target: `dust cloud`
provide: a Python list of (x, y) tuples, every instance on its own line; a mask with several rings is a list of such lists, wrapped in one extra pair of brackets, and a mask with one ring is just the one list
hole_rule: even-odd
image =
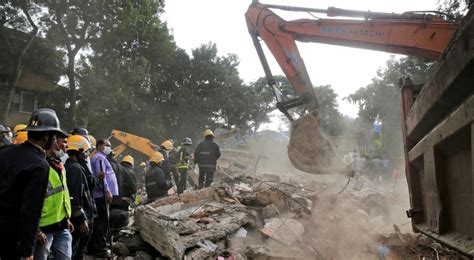
[(288, 158), (286, 149), (288, 141), (264, 138), (255, 138), (247, 142), (249, 151), (260, 158), (257, 169), (257, 174), (271, 174), (279, 176), (282, 181), (297, 184), (308, 190), (313, 190), (317, 192), (317, 200), (308, 221), (309, 225), (305, 225), (305, 234), (300, 242), (308, 245), (308, 249), (314, 255), (319, 255), (321, 259), (380, 259), (377, 255), (377, 249), (381, 244), (378, 239), (382, 234), (394, 234), (393, 224), (399, 226), (404, 233), (411, 231), (411, 225), (404, 211), (409, 208), (409, 199), (407, 185), (403, 170), (403, 163), (394, 168), (400, 171), (399, 177), (391, 176), (385, 182), (377, 183), (372, 180), (363, 172), (348, 181), (347, 177), (341, 174), (327, 175), (321, 175), (309, 174), (298, 170), (292, 166)]

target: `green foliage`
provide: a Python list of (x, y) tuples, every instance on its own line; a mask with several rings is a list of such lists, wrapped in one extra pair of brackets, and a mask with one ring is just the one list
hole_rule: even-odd
[(326, 134), (332, 136), (337, 136), (343, 134), (344, 130), (344, 119), (342, 115), (338, 110), (337, 95), (329, 84), (321, 86), (314, 87), (314, 91), (319, 104), (318, 118), (319, 118), (320, 129)]
[(446, 14), (447, 14), (446, 19), (451, 20), (459, 20), (463, 18), (468, 8), (469, 2), (473, 2), (469, 0), (438, 0), (438, 6), (437, 10)]
[[(106, 17), (100, 36), (90, 40), (90, 55), (83, 57), (77, 65), (79, 89), (78, 94), (78, 125), (87, 126), (96, 136), (108, 136), (114, 128), (144, 136), (158, 142), (171, 137), (180, 139), (186, 136), (199, 137), (205, 127), (235, 127), (247, 130), (255, 127), (267, 111), (261, 108), (261, 100), (256, 94), (255, 87), (245, 85), (239, 76), (237, 68), (239, 63), (236, 55), (219, 56), (216, 44), (211, 43), (199, 46), (189, 55), (183, 50), (177, 47), (165, 23), (161, 22), (162, 3), (151, 0), (138, 2), (125, 0), (114, 3), (112, 8), (106, 12)], [(63, 108), (69, 105), (67, 101), (51, 102)]]
[[(329, 84), (322, 86), (318, 86), (314, 87), (314, 91), (319, 104), (319, 109), (318, 113), (321, 130), (327, 135), (336, 136), (344, 133), (345, 125), (345, 120), (342, 115), (338, 110), (337, 95)], [(262, 123), (268, 121), (267, 115), (276, 108), (276, 101), (272, 90), (268, 85), (266, 78), (262, 77), (252, 84), (256, 92), (255, 95), (259, 99), (255, 102), (260, 105), (258, 108), (260, 112), (261, 118), (258, 119), (258, 123)], [(291, 98), (294, 94), (294, 90), (286, 77), (278, 75), (274, 77), (274, 78), (283, 99)]]
[(370, 84), (357, 90), (357, 91), (345, 98), (350, 102), (359, 105), (359, 117), (366, 129), (370, 129), (378, 115), (383, 124), (382, 131), (382, 156), (387, 156), (392, 158), (401, 155), (402, 148), (401, 144), (400, 111), (400, 91), (398, 85), (399, 80), (404, 77), (409, 76), (414, 83), (421, 83), (425, 82), (430, 70), (432, 64), (420, 60), (413, 57), (407, 57), (397, 60), (392, 57), (386, 64), (386, 67), (377, 71), (377, 75)]

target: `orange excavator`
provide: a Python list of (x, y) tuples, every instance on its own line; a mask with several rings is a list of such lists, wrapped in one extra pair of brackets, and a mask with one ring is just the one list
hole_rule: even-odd
[[(320, 133), (317, 119), (318, 105), (311, 81), (297, 47), (296, 41), (321, 43), (375, 50), (420, 57), (435, 60), (443, 53), (458, 27), (458, 23), (441, 18), (444, 14), (437, 12), (407, 12), (400, 14), (348, 10), (331, 7), (327, 9), (321, 9), (274, 5), (266, 5), (254, 0), (245, 15), (249, 32), (252, 38), (266, 76), (268, 84), (272, 89), (277, 100), (277, 107), (292, 123), (291, 135), (288, 147), (288, 155), (291, 162), (297, 169), (310, 173), (319, 174), (340, 173), (345, 171), (335, 154), (330, 144)], [(263, 51), (260, 39), (265, 43), (293, 87), (296, 97), (288, 100), (283, 100), (280, 95)], [(271, 9), (275, 9), (287, 11), (312, 13), (322, 13), (329, 17), (345, 17), (351, 19), (302, 19), (287, 21), (275, 14)], [(295, 119), (289, 109), (298, 107), (303, 110), (299, 118)]]

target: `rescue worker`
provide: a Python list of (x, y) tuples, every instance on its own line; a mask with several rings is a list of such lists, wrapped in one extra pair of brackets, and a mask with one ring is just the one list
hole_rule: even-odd
[(219, 146), (214, 142), (214, 135), (211, 129), (206, 129), (203, 134), (204, 140), (199, 143), (195, 150), (194, 155), (194, 163), (199, 166), (199, 189), (204, 187), (208, 187), (212, 184), (216, 167), (217, 161), (221, 154)]
[(164, 160), (164, 156), (160, 152), (156, 152), (149, 160), (150, 168), (145, 175), (145, 185), (148, 198), (148, 202), (150, 202), (163, 197), (167, 196), (168, 190), (172, 187), (172, 183), (168, 180), (166, 178), (162, 168)]
[(108, 140), (102, 139), (97, 141), (97, 151), (91, 161), (92, 171), (95, 177), (100, 180), (101, 185), (96, 185), (92, 192), (95, 200), (98, 213), (98, 217), (94, 221), (93, 233), (88, 245), (88, 254), (105, 257), (109, 256), (110, 252), (107, 248), (106, 242), (108, 222), (109, 221), (108, 206), (112, 201), (113, 196), (118, 196), (118, 187), (115, 173), (106, 157), (108, 155), (112, 152), (111, 144)]
[(160, 145), (160, 149), (158, 149), (158, 153), (159, 152), (163, 155), (164, 159), (161, 167), (164, 173), (167, 180), (170, 181), (171, 181), (171, 171), (169, 159), (169, 154), (172, 149), (173, 149), (173, 145), (171, 141), (170, 140), (166, 140)]
[(0, 147), (5, 146), (12, 144), (12, 141), (9, 135), (10, 131), (10, 129), (2, 125), (0, 125)]
[[(97, 181), (95, 177), (94, 177), (92, 173), (91, 158), (93, 156), (88, 156), (85, 161), (80, 161), (81, 166), (85, 168), (86, 172), (86, 176), (87, 178), (90, 190), (92, 190), (97, 184), (98, 186)], [(94, 152), (96, 144), (96, 139), (91, 135), (87, 135), (89, 131), (85, 128), (76, 128), (74, 132), (86, 138), (89, 142), (91, 146), (90, 151), (89, 149), (88, 153), (91, 154)]]
[(31, 115), (28, 126), (25, 130), (28, 131), (28, 141), (20, 145), (12, 145), (0, 150), (0, 259), (18, 259), (23, 258), (32, 259), (34, 245), (36, 238), (42, 210), (48, 186), (48, 179), (50, 171), (50, 167), (46, 159), (45, 150), (51, 149), (56, 140), (56, 136), (64, 134), (60, 128), (59, 121), (54, 110), (42, 108), (37, 110)]
[(144, 177), (147, 170), (147, 166), (146, 162), (141, 162), (137, 171), (137, 179), (136, 177), (137, 182), (137, 186), (141, 188), (143, 187), (144, 183)]
[(72, 255), (72, 237), (71, 233), (75, 229), (70, 221), (71, 213), (70, 195), (68, 190), (66, 173), (59, 157), (64, 151), (66, 146), (64, 141), (67, 135), (58, 135), (58, 139), (52, 149), (47, 151), (47, 157), (50, 167), (47, 192), (44, 202), (39, 226), (40, 228), (34, 251), (34, 259), (46, 260), (51, 253), (56, 259), (71, 259)]
[(128, 225), (129, 214), (128, 212), (130, 204), (133, 200), (134, 196), (137, 191), (136, 183), (133, 172), (134, 160), (132, 156), (126, 155), (122, 160), (119, 167), (122, 169), (116, 172), (117, 179), (119, 190), (119, 196), (114, 198), (111, 205), (110, 217), (111, 227), (112, 229), (116, 229), (121, 228)]
[[(12, 143), (15, 144), (20, 144), (27, 140), (27, 133), (26, 131), (22, 131), (28, 126), (24, 124), (19, 124), (15, 126), (13, 132), (13, 136)], [(18, 139), (20, 138), (22, 142), (19, 142)]]
[(173, 139), (169, 139), (173, 146), (172, 148), (169, 152), (169, 165), (171, 174), (176, 185), (177, 186), (178, 186), (179, 178), (179, 173), (177, 168), (176, 165), (178, 163), (179, 159), (178, 152), (180, 148), (175, 146), (174, 140)]
[(123, 179), (121, 195), (122, 201), (122, 210), (128, 210), (131, 201), (133, 201), (133, 197), (137, 192), (137, 184), (134, 171), (134, 159), (131, 155), (127, 155), (122, 159), (121, 164), (123, 171)]
[(189, 169), (192, 155), (192, 147), (191, 149), (192, 142), (191, 138), (187, 137), (183, 140), (183, 141), (180, 149), (178, 153), (178, 155), (179, 159), (177, 165), (176, 163), (176, 167), (179, 172), (179, 181), (177, 184), (177, 193), (179, 194), (183, 193), (186, 188), (188, 169)]
[(72, 259), (83, 259), (86, 248), (89, 240), (93, 225), (93, 218), (97, 216), (96, 210), (87, 178), (86, 168), (81, 165), (81, 162), (85, 161), (91, 148), (89, 141), (84, 137), (80, 135), (73, 135), (68, 138), (67, 145), (67, 150), (68, 158), (65, 164), (67, 183), (71, 200), (72, 216), (71, 221), (75, 228), (72, 234), (73, 239), (72, 244)]

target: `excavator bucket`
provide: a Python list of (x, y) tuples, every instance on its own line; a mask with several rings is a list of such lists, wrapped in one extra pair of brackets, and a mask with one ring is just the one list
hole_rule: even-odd
[(302, 171), (314, 174), (335, 174), (348, 173), (348, 169), (336, 155), (330, 143), (321, 134), (319, 128), (318, 120), (313, 114), (308, 114), (301, 117), (297, 120), (293, 122), (290, 139), (288, 147), (288, 155), (290, 160), (294, 167)]

